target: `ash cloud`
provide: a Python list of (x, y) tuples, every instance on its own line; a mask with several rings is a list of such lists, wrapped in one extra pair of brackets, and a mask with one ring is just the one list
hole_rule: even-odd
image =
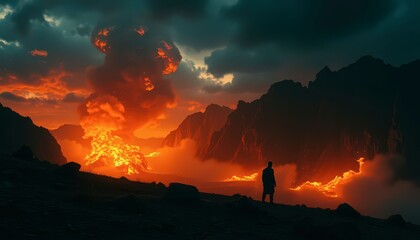
[[(234, 0), (226, 1), (158, 1), (147, 0), (133, 1), (85, 1), (77, 0), (51, 1), (47, 0), (13, 1), (7, 0), (0, 4), (10, 6), (13, 11), (0, 21), (0, 37), (9, 42), (18, 41), (22, 48), (4, 47), (7, 51), (0, 51), (2, 61), (1, 75), (12, 72), (22, 75), (22, 80), (32, 84), (37, 79), (29, 78), (35, 74), (45, 75), (53, 68), (63, 66), (66, 71), (78, 72), (69, 82), (83, 86), (84, 81), (82, 73), (87, 66), (96, 65), (101, 62), (101, 55), (91, 47), (87, 37), (97, 23), (105, 19), (118, 23), (123, 11), (124, 18), (144, 23), (154, 22), (160, 24), (160, 30), (169, 33), (176, 43), (192, 49), (198, 53), (204, 50), (215, 52), (206, 61), (210, 73), (220, 76), (227, 74), (234, 74), (234, 85), (214, 86), (195, 79), (199, 86), (191, 91), (203, 89), (208, 95), (220, 92), (251, 91), (264, 91), (269, 84), (282, 79), (294, 79), (307, 83), (324, 64), (336, 69), (345, 65), (364, 55), (374, 55), (394, 64), (400, 64), (418, 58), (419, 50), (418, 39), (420, 32), (412, 24), (418, 22), (419, 3), (411, 0), (361, 1), (311, 1), (307, 0), (291, 1), (275, 1), (271, 0), (255, 1)], [(34, 49), (46, 49), (50, 55), (44, 59), (30, 59), (27, 52)], [(48, 15), (61, 22), (60, 26), (50, 26), (44, 15)], [(228, 61), (236, 56), (240, 58), (235, 61)]]
[(171, 82), (162, 78), (162, 76), (176, 71), (178, 65), (181, 60), (181, 56), (176, 46), (167, 35), (161, 33), (159, 28), (132, 24), (118, 24), (116, 25), (98, 25), (92, 33), (91, 42), (97, 49), (105, 54), (105, 59), (103, 65), (92, 67), (88, 73), (88, 81), (94, 92), (86, 101), (86, 103), (81, 105), (80, 110), (82, 120), (90, 117), (88, 104), (106, 98), (112, 98), (125, 108), (121, 113), (124, 121), (119, 129), (131, 132), (149, 122), (154, 120), (162, 114), (165, 109), (175, 104), (175, 94)]
[[(322, 44), (337, 38), (369, 28), (378, 24), (392, 14), (398, 1), (392, 0), (386, 0), (382, 1), (372, 0), (340, 1), (340, 2), (328, 0), (316, 1), (307, 0), (289, 1), (264, 0), (260, 1), (251, 1), (241, 0), (236, 4), (229, 8), (225, 9), (224, 14), (229, 19), (235, 20), (239, 26), (235, 40), (238, 44), (250, 46), (268, 42), (273, 42), (279, 44), (297, 44), (310, 47), (315, 45)], [(251, 13), (248, 11), (252, 9)]]

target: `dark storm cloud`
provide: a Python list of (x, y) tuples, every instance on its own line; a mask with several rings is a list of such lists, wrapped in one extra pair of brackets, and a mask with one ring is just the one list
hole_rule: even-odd
[(158, 0), (160, 1), (152, 0), (146, 0), (146, 6), (150, 8), (151, 14), (154, 18), (159, 18), (166, 19), (171, 17), (175, 15), (179, 15), (190, 18), (196, 18), (202, 16), (206, 11), (206, 7), (208, 3), (208, 0)]
[(398, 65), (419, 58), (420, 48), (417, 43), (420, 36), (420, 29), (416, 26), (420, 19), (418, 13), (420, 2), (411, 0), (361, 1), (331, 1), (327, 0), (317, 1), (302, 0), (296, 1), (272, 1), (268, 0), (256, 1), (245, 1), (241, 0), (236, 4), (222, 9), (222, 13), (229, 23), (236, 25), (224, 49), (215, 51), (205, 59), (209, 72), (219, 77), (225, 74), (234, 73), (234, 78), (231, 84), (223, 86), (222, 90), (237, 91), (255, 91), (255, 89), (264, 89), (268, 83), (291, 78), (306, 83), (315, 78), (316, 72), (326, 65), (332, 66), (335, 70), (353, 62), (361, 56), (370, 54), (384, 59), (388, 62)]
[(7, 101), (10, 101), (20, 103), (41, 104), (39, 103), (52, 105), (57, 104), (58, 100), (59, 99), (49, 99), (31, 98), (28, 99), (17, 95), (13, 93), (9, 92), (1, 92), (0, 95), (0, 99)]
[(231, 7), (225, 9), (225, 16), (229, 19), (233, 20), (237, 26), (237, 32), (235, 38), (235, 42), (241, 45), (250, 46), (268, 42), (272, 42), (280, 44), (286, 44), (302, 46), (313, 46), (337, 39), (336, 38), (355, 33), (361, 30), (369, 28), (379, 23), (383, 20), (395, 10), (397, 0), (354, 0), (350, 1), (322, 0), (317, 1), (309, 0), (268, 0), (252, 1), (240, 0), (237, 4)]
[(205, 62), (208, 66), (208, 72), (219, 78), (228, 73), (235, 73), (239, 72), (244, 73), (258, 73), (263, 72), (272, 71), (280, 65), (279, 60), (278, 51), (274, 49), (270, 46), (266, 46), (249, 50), (237, 48), (238, 47), (229, 47), (225, 49), (213, 51), (211, 55), (205, 58)]
[(84, 101), (85, 99), (85, 97), (83, 96), (79, 96), (72, 92), (67, 94), (66, 94), (62, 100), (63, 102), (67, 102), (72, 103), (76, 102), (80, 103)]
[(237, 73), (233, 79), (232, 82), (223, 86), (223, 90), (231, 92), (262, 92), (260, 93), (266, 92), (273, 83), (283, 80), (277, 73), (269, 71), (271, 72), (249, 73)]
[[(33, 75), (45, 75), (52, 69), (60, 67), (74, 73), (69, 79), (76, 78), (83, 82), (83, 71), (87, 66), (98, 65), (103, 57), (94, 50), (87, 37), (97, 25), (128, 24), (136, 23), (151, 27), (167, 34), (175, 43), (198, 52), (205, 50), (215, 51), (204, 60), (208, 67), (208, 72), (217, 77), (232, 73), (234, 77), (232, 83), (224, 85), (199, 76), (204, 71), (183, 63), (179, 67), (179, 72), (174, 74), (174, 85), (212, 93), (220, 91), (265, 91), (267, 84), (287, 78), (291, 78), (305, 82), (313, 79), (316, 72), (326, 64), (336, 68), (346, 65), (364, 55), (371, 54), (397, 65), (418, 58), (420, 51), (418, 42), (420, 31), (418, 27), (420, 2), (412, 0), (345, 0), (341, 1), (329, 0), (262, 0), (258, 1), (236, 0), (171, 1), (143, 0), (138, 1), (120, 0), (91, 1), (79, 0), (44, 0), (22, 1), (4, 0), (0, 4), (11, 6), (13, 12), (0, 22), (0, 38), (10, 42), (19, 42), (20, 46), (0, 44), (0, 75), (17, 72), (23, 80), (31, 84)], [(34, 49), (48, 50), (47, 58), (33, 57), (27, 53)], [(60, 20), (62, 25), (53, 28), (44, 18), (44, 14)], [(77, 86), (74, 81), (68, 80), (68, 85)]]
[(89, 37), (92, 30), (93, 29), (91, 25), (83, 24), (79, 24), (77, 27), (77, 33), (82, 36), (86, 36)]
[(23, 4), (18, 4), (14, 11), (11, 15), (11, 19), (16, 26), (16, 30), (17, 29), (19, 33), (23, 33), (26, 34), (29, 28), (29, 21), (32, 20), (44, 21), (43, 14), (45, 7), (42, 1), (27, 1), (26, 4), (22, 3)]
[[(49, 75), (50, 71), (65, 71), (74, 73), (78, 71), (83, 71), (89, 65), (93, 64), (97, 61), (99, 54), (92, 48), (88, 39), (84, 39), (79, 36), (64, 34), (60, 28), (50, 26), (45, 22), (39, 22), (35, 21), (31, 22), (31, 33), (26, 35), (20, 36), (10, 32), (11, 19), (8, 15), (4, 20), (0, 21), (0, 36), (6, 41), (18, 43), (18, 46), (11, 44), (3, 47), (0, 51), (0, 76), (12, 74), (18, 77), (19, 81), (30, 83), (34, 83), (40, 81), (40, 77), (44, 77)], [(30, 52), (36, 49), (46, 51), (49, 55), (45, 57), (32, 56)], [(82, 83), (83, 79), (76, 79), (78, 81)]]
[(225, 46), (231, 36), (232, 31), (232, 26), (224, 21), (220, 16), (216, 15), (209, 15), (202, 18), (197, 19), (193, 21), (186, 19), (177, 19), (173, 20), (173, 35), (176, 42), (189, 47), (193, 49), (198, 51), (203, 50), (212, 50), (216, 48)]
[(175, 88), (178, 89), (194, 89), (201, 88), (203, 85), (204, 80), (200, 79), (199, 74), (205, 70), (201, 70), (195, 66), (193, 62), (187, 60), (183, 60), (179, 65), (177, 71), (169, 76), (168, 77), (173, 83)]
[(8, 100), (17, 102), (21, 102), (26, 101), (26, 99), (22, 97), (16, 95), (10, 92), (1, 92), (0, 94), (0, 98), (5, 99), (3, 100)]

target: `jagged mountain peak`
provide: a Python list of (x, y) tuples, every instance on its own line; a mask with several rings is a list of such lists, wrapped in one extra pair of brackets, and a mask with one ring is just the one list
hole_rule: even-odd
[[(415, 68), (420, 62), (416, 61), (399, 67), (392, 66), (379, 59), (369, 56), (365, 56), (348, 66), (333, 72), (325, 66), (307, 88), (296, 82), (289, 80), (280, 81), (272, 85), (266, 94), (250, 103), (239, 102), (237, 108), (229, 115), (225, 125), (213, 134), (211, 143), (206, 151), (205, 158), (214, 158), (223, 161), (233, 161), (246, 167), (253, 168), (264, 166), (268, 160), (281, 164), (293, 163), (297, 165), (298, 180), (327, 180), (350, 169), (356, 170), (358, 166), (356, 160), (362, 157), (369, 159), (380, 153), (404, 154), (410, 169), (408, 176), (415, 179), (420, 168), (420, 147), (418, 143), (420, 138), (420, 127), (413, 122), (420, 122), (420, 98), (416, 97), (415, 79), (420, 79), (420, 68)], [(397, 119), (398, 128), (393, 129), (393, 119)]]

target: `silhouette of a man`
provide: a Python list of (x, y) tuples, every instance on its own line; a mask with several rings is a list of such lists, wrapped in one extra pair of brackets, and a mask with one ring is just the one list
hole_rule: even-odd
[(270, 161), (269, 160), (268, 165), (263, 171), (262, 178), (263, 183), (263, 187), (262, 202), (265, 202), (265, 198), (268, 193), (270, 196), (270, 203), (273, 204), (274, 187), (275, 188), (276, 187), (276, 183), (274, 175), (274, 171), (272, 167), (272, 162)]

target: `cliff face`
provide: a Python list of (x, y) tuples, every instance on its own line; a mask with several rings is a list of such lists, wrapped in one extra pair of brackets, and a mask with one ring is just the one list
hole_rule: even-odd
[(24, 145), (30, 147), (36, 157), (41, 160), (45, 160), (52, 163), (59, 164), (66, 163), (66, 159), (62, 154), (60, 146), (46, 128), (35, 126), (29, 117), (24, 117), (13, 111), (9, 108), (3, 107), (0, 103), (0, 152), (6, 154), (11, 154), (17, 151)]
[(213, 134), (203, 158), (216, 158), (223, 161), (232, 161), (251, 168), (263, 166), (269, 159), (277, 164), (296, 163), (298, 170), (298, 180), (329, 180), (334, 176), (350, 169), (357, 169), (356, 160), (361, 157), (372, 159), (376, 153), (403, 154), (407, 159), (410, 178), (419, 178), (417, 174), (420, 170), (420, 126), (416, 123), (420, 122), (420, 100), (414, 83), (420, 79), (420, 62), (418, 61), (399, 67), (394, 67), (367, 55), (356, 62), (334, 73), (327, 67), (318, 73), (316, 79), (310, 83), (308, 87), (304, 87), (299, 83), (287, 80), (273, 84), (265, 95), (251, 103), (239, 102), (236, 110), (230, 114), (223, 128)]
[(188, 138), (193, 139), (197, 143), (198, 149), (197, 154), (204, 157), (205, 151), (208, 147), (210, 143), (211, 135), (217, 130), (223, 127), (226, 121), (227, 117), (232, 111), (229, 107), (221, 106), (214, 104), (210, 104), (202, 114), (202, 112), (198, 112), (190, 115), (181, 123), (177, 129), (169, 133), (163, 141), (162, 145), (171, 147), (178, 146), (182, 140)]

